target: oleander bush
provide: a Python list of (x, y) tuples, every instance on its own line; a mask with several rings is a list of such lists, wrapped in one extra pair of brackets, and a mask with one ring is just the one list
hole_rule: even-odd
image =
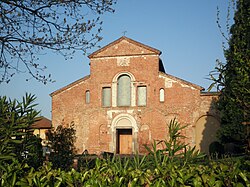
[(26, 94), (21, 101), (9, 99), (5, 96), (0, 96), (0, 173), (1, 175), (1, 170), (4, 171), (3, 167), (14, 162), (16, 160), (22, 164), (26, 163), (35, 168), (37, 168), (42, 165), (43, 161), (41, 139), (38, 137), (33, 135), (33, 131), (31, 125), (38, 120), (39, 111), (36, 111), (35, 108), (37, 104), (34, 104), (36, 97), (30, 94)]
[(217, 160), (211, 160), (201, 163), (187, 163), (184, 165), (180, 162), (169, 163), (161, 167), (156, 168), (149, 162), (151, 158), (147, 156), (143, 156), (135, 155), (134, 157), (126, 158), (114, 157), (110, 159), (102, 159), (96, 158), (95, 163), (95, 167), (91, 169), (84, 169), (81, 171), (77, 171), (74, 169), (67, 171), (59, 169), (53, 169), (50, 163), (41, 167), (37, 170), (31, 167), (26, 166), (22, 166), (19, 164), (9, 166), (1, 178), (1, 186), (40, 186), (87, 186), (125, 186), (198, 186), (235, 186), (239, 187), (250, 186), (249, 178), (250, 174), (249, 168), (250, 166), (250, 162), (249, 157), (233, 158), (228, 158)]

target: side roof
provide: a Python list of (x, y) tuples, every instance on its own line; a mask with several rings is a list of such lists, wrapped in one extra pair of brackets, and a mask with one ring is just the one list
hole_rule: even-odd
[(37, 121), (33, 124), (31, 126), (32, 129), (50, 129), (52, 128), (52, 124), (51, 120), (50, 120), (45, 117), (42, 116), (38, 118), (38, 121)]
[(53, 97), (53, 96), (58, 94), (64, 91), (65, 90), (66, 90), (80, 83), (85, 81), (86, 80), (90, 78), (90, 75), (88, 75), (80, 79), (78, 79), (78, 80), (71, 83), (66, 86), (63, 87), (51, 93), (50, 96)]
[(201, 91), (206, 90), (204, 88), (198, 85), (182, 79), (169, 74), (163, 72), (159, 72), (159, 75), (161, 75), (174, 80), (178, 82), (182, 82), (182, 83), (197, 89)]
[[(122, 42), (126, 42), (129, 43), (131, 48), (130, 48), (131, 50), (133, 46), (131, 45), (137, 46), (135, 47), (143, 49), (145, 50), (144, 53), (139, 52), (137, 51), (133, 51), (133, 55), (151, 54), (155, 54), (160, 55), (161, 53), (161, 51), (157, 49), (153, 48), (149, 46), (136, 41), (132, 39), (128, 38), (124, 36), (122, 36), (122, 37), (112, 42), (98, 50), (89, 55), (88, 58), (94, 58), (101, 57), (118, 56), (125, 56), (128, 54), (123, 54), (120, 50), (117, 54), (118, 49), (113, 46), (116, 46), (122, 43)], [(114, 51), (117, 53), (110, 53), (111, 51), (114, 52)]]

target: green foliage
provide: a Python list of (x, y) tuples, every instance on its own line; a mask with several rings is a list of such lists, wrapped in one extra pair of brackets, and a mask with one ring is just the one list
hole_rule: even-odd
[(225, 66), (225, 86), (220, 97), (218, 105), (220, 111), (222, 115), (222, 127), (219, 131), (218, 135), (220, 139), (223, 143), (228, 142), (237, 142), (246, 143), (247, 134), (246, 133), (246, 127), (241, 123), (250, 121), (250, 65), (250, 39), (249, 41), (250, 31), (249, 29), (250, 25), (250, 13), (249, 9), (250, 5), (249, 1), (243, 0), (239, 0), (238, 3), (237, 10), (234, 17), (235, 22), (232, 26), (230, 31), (231, 35), (229, 42), (229, 48), (225, 52), (225, 56), (227, 60), (227, 64)]
[[(218, 108), (221, 113), (221, 127), (218, 132), (218, 137), (222, 143), (235, 142), (239, 143), (243, 145), (246, 144), (247, 138), (247, 134), (246, 127), (241, 123), (250, 121), (250, 52), (250, 29), (249, 31), (250, 23), (250, 2), (247, 0), (237, 0), (237, 8), (234, 17), (234, 23), (231, 27), (230, 32), (230, 38), (227, 40), (229, 47), (228, 49), (224, 50), (225, 57), (227, 61), (225, 65), (220, 62), (216, 68), (216, 72), (218, 73), (218, 77), (213, 76), (213, 72), (211, 73), (211, 77), (215, 84), (219, 87), (221, 92), (220, 97), (218, 103)], [(218, 28), (221, 28), (220, 23)]]
[(9, 187), (13, 187), (17, 185), (18, 181), (26, 175), (26, 170), (28, 170), (31, 168), (26, 164), (22, 164), (17, 161), (19, 160), (15, 160), (10, 164), (3, 162), (0, 166), (0, 186)]
[(220, 142), (216, 141), (212, 142), (209, 146), (209, 154), (213, 159), (213, 157), (217, 158), (221, 158), (221, 157), (224, 153), (224, 147)]
[(48, 136), (50, 142), (51, 152), (49, 157), (49, 161), (51, 161), (53, 165), (54, 168), (60, 168), (66, 170), (67, 170), (71, 167), (73, 163), (74, 153), (75, 148), (74, 147), (74, 143), (76, 138), (75, 135), (75, 131), (74, 126), (70, 126), (69, 128), (64, 128), (62, 125), (58, 126), (56, 130), (52, 131), (49, 131)]
[[(67, 171), (60, 169), (53, 169), (50, 162), (36, 170), (20, 164), (16, 163), (9, 165), (0, 170), (0, 178), (1, 186), (22, 186), (20, 187), (33, 186), (40, 187), (51, 186), (62, 187), (67, 186), (71, 187), (80, 186), (99, 187), (103, 186), (124, 187), (152, 186), (153, 187), (157, 186), (161, 187), (166, 186), (193, 186), (197, 187), (204, 186), (235, 186), (239, 187), (244, 186), (250, 186), (250, 162), (249, 157), (231, 158), (227, 158), (219, 160), (208, 160), (200, 156), (192, 149), (179, 141), (184, 137), (180, 133), (181, 125), (174, 120), (169, 124), (170, 136), (169, 140), (165, 144), (170, 146), (170, 151), (167, 147), (162, 150), (156, 149), (156, 142), (153, 143), (148, 155), (135, 155), (128, 157), (113, 156), (102, 159), (95, 157), (90, 157), (93, 162), (90, 168), (83, 166), (79, 172), (73, 169)], [(89, 155), (83, 155), (87, 158)], [(178, 151), (184, 151), (182, 153)]]
[(218, 58), (216, 61), (216, 66), (214, 70), (209, 73), (210, 77), (210, 79), (212, 82), (208, 89), (208, 91), (211, 91), (215, 86), (217, 90), (217, 91), (221, 91), (224, 88), (225, 84), (225, 77), (224, 79), (225, 73), (225, 64), (223, 64)]
[[(181, 135), (181, 131), (187, 127), (188, 126), (180, 126), (182, 125), (175, 120), (177, 119), (172, 119), (174, 120), (171, 120), (168, 126), (168, 130), (169, 140), (155, 141), (154, 141), (152, 145), (152, 150), (150, 147), (146, 146), (146, 148), (151, 156), (153, 157), (154, 163), (156, 167), (165, 165), (165, 163), (172, 162), (177, 159), (179, 163), (180, 159), (181, 159), (186, 162), (190, 162), (196, 160), (202, 159), (205, 155), (194, 149), (196, 148), (191, 148), (191, 147), (184, 143), (185, 136)], [(166, 148), (161, 150), (157, 148), (157, 144), (158, 145), (161, 144)]]
[(95, 167), (95, 159), (98, 157), (95, 155), (94, 155), (85, 154), (81, 155), (77, 157), (76, 157), (78, 161), (77, 164), (78, 170), (91, 169)]
[[(26, 168), (25, 172), (19, 168), (19, 166), (9, 167), (7, 171), (1, 178), (1, 186), (35, 186), (39, 187), (46, 186), (67, 186), (71, 187), (78, 186), (92, 186), (96, 187), (107, 186), (120, 187), (135, 186), (133, 187), (142, 186), (153, 186), (151, 187), (160, 186), (194, 186), (198, 187), (203, 186), (235, 186), (239, 187), (244, 186), (250, 186), (249, 158), (239, 159), (230, 159), (232, 158), (214, 161), (209, 161), (203, 164), (188, 164), (184, 166), (180, 163), (176, 162), (170, 167), (165, 168), (164, 172), (160, 172), (157, 168), (147, 166), (148, 158), (147, 156), (135, 156), (137, 157), (127, 158), (114, 157), (111, 159), (96, 159), (95, 167), (91, 169), (86, 169), (78, 172), (73, 169), (66, 171), (59, 169), (53, 169), (50, 164), (45, 165), (37, 170), (32, 169), (34, 168)], [(139, 162), (141, 166), (137, 167)]]
[(24, 154), (20, 155), (23, 157), (19, 158), (23, 160), (22, 161), (26, 163), (30, 166), (36, 168), (40, 167), (43, 163), (44, 160), (43, 155), (43, 150), (41, 142), (42, 140), (41, 138), (34, 135), (27, 135), (29, 136), (25, 136), (23, 145), (22, 149), (25, 150)]
[(15, 159), (22, 163), (27, 163), (35, 167), (39, 167), (42, 163), (42, 150), (41, 143), (40, 139), (32, 135), (31, 126), (37, 119), (39, 112), (33, 108), (37, 105), (33, 103), (36, 99), (34, 95), (26, 94), (21, 103), (16, 100), (7, 99), (7, 97), (0, 97), (0, 166), (5, 162), (11, 163)]

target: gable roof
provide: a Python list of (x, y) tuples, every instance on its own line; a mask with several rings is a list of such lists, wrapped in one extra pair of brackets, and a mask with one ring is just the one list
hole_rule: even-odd
[(61, 93), (61, 92), (70, 88), (88, 79), (89, 77), (90, 79), (90, 75), (88, 75), (71, 83), (66, 86), (63, 87), (51, 93), (50, 96), (53, 97), (53, 96), (59, 94), (57, 93)]
[(37, 121), (33, 124), (31, 126), (32, 129), (50, 129), (52, 128), (52, 124), (51, 120), (50, 120), (45, 117), (42, 116), (38, 118), (38, 121)]
[(162, 53), (159, 50), (146, 45), (131, 39), (124, 36), (123, 36), (118, 39), (112, 42), (98, 50), (89, 55), (88, 58), (106, 57), (115, 56), (124, 56), (131, 55), (131, 54), (127, 54), (128, 50), (124, 50), (126, 51), (126, 53), (122, 53), (122, 51), (116, 50), (118, 49), (113, 46), (117, 46), (123, 42), (127, 42), (130, 46), (131, 48), (135, 49), (135, 47), (142, 49), (145, 49), (141, 52), (137, 51), (132, 51), (132, 55), (153, 54), (161, 55), (160, 54)]
[(182, 83), (197, 89), (201, 91), (206, 90), (204, 88), (198, 85), (182, 79), (169, 74), (163, 72), (159, 72), (159, 74), (166, 77), (174, 80), (179, 82), (183, 82)]

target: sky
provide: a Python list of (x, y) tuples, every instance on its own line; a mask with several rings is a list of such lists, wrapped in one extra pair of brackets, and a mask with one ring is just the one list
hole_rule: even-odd
[[(217, 8), (219, 6), (221, 25), (226, 26), (226, 19), (228, 4), (229, 0), (154, 0), (118, 0), (114, 8), (116, 13), (109, 13), (102, 15), (103, 25), (103, 30), (101, 35), (104, 39), (98, 44), (102, 47), (123, 36), (125, 31), (125, 36), (142, 43), (162, 51), (160, 58), (162, 59), (166, 73), (170, 74), (203, 87), (207, 89), (211, 83), (209, 76), (209, 72), (213, 70), (216, 64), (216, 59), (224, 60), (223, 50), (222, 46), (223, 38), (216, 23), (217, 17)], [(37, 98), (36, 103), (39, 105), (35, 108), (41, 111), (40, 115), (44, 116), (51, 120), (51, 98), (49, 94), (89, 74), (89, 59), (80, 52), (77, 52), (72, 60), (66, 60), (60, 55), (53, 53), (47, 53), (40, 57), (39, 63), (48, 66), (46, 73), (51, 73), (55, 82), (44, 85), (34, 80), (25, 81), (27, 74), (17, 74), (8, 84), (4, 83), (0, 84), (0, 96), (6, 95), (12, 99), (16, 98), (19, 100), (27, 93), (35, 94)], [(94, 48), (89, 51), (89, 54), (99, 49)]]

